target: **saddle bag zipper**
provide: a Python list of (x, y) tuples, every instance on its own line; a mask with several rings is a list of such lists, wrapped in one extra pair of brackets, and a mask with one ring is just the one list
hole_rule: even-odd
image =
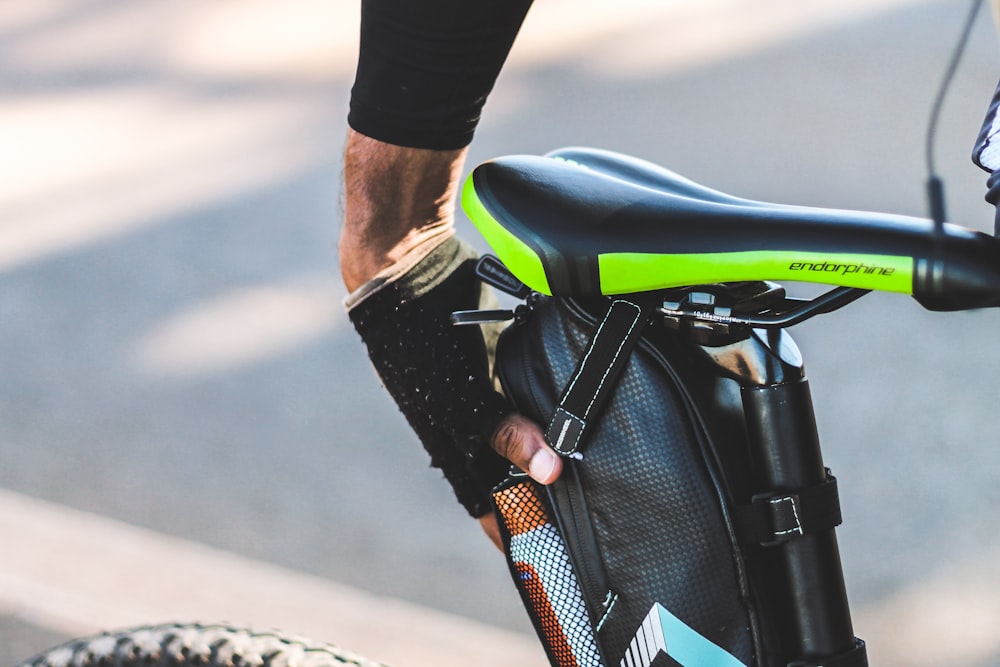
[(551, 503), (561, 532), (564, 536), (594, 627), (598, 632), (617, 601), (617, 596), (611, 588), (605, 564), (592, 522), (576, 460), (567, 457), (560, 480), (548, 487)]

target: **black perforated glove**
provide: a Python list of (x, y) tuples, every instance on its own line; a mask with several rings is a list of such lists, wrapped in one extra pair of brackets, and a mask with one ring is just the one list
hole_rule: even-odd
[(460, 502), (474, 518), (491, 512), (488, 491), (505, 476), (510, 464), (491, 449), (489, 441), (499, 422), (513, 409), (494, 388), (491, 375), (491, 361), (499, 327), (451, 326), (451, 312), (487, 307), (486, 300), (492, 297), (475, 275), (476, 252), (453, 236), (442, 243), (402, 276), (374, 286), (374, 290), (349, 307), (349, 317), (368, 348), (370, 358), (383, 383), (431, 457), (431, 465), (442, 470)]

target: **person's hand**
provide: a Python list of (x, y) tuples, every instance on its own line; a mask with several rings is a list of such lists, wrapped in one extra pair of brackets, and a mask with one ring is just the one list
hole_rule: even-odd
[[(502, 420), (494, 433), (491, 443), (495, 451), (525, 472), (536, 481), (542, 484), (550, 484), (558, 478), (562, 470), (562, 460), (548, 444), (540, 427), (530, 420), (518, 414), (514, 413)], [(496, 517), (492, 514), (487, 514), (479, 519), (482, 529), (498, 548), (503, 549)]]

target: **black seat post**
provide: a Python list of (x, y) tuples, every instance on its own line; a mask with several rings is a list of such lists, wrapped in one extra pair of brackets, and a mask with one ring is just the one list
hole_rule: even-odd
[[(767, 330), (757, 329), (746, 339), (715, 351), (710, 347), (701, 348), (739, 384), (752, 471), (746, 491), (752, 498), (753, 511), (740, 507), (740, 535), (749, 550), (747, 555), (771, 622), (770, 636), (779, 644), (768, 649), (766, 667), (813, 667), (830, 663), (843, 667), (863, 667), (868, 664), (863, 643), (855, 638), (834, 527), (840, 522), (839, 502), (834, 494), (817, 504), (817, 490), (829, 490), (837, 485), (824, 466), (810, 393), (799, 351), (791, 337), (781, 327)], [(746, 517), (765, 507), (765, 529), (747, 532)]]
[(746, 337), (722, 347), (702, 346), (711, 361), (739, 384), (750, 462), (749, 478), (737, 511), (737, 532), (747, 549), (748, 564), (767, 612), (769, 640), (763, 667), (810, 667), (833, 664), (839, 667), (868, 667), (864, 644), (855, 638), (834, 527), (840, 523), (840, 509), (835, 480), (824, 467), (809, 388), (798, 346), (783, 328), (753, 329)]
[[(856, 646), (836, 537), (832, 528), (761, 548), (770, 587), (776, 598), (782, 642), (788, 663), (820, 660), (848, 653)], [(756, 492), (770, 495), (794, 492), (822, 484), (826, 478), (808, 384), (804, 378), (767, 386), (743, 387), (742, 394), (750, 444), (755, 462)]]

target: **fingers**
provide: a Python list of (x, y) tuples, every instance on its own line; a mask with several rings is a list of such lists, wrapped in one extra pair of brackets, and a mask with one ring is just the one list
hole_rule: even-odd
[(541, 484), (550, 484), (558, 478), (562, 470), (562, 461), (558, 454), (548, 445), (539, 426), (528, 419), (518, 414), (511, 414), (499, 424), (492, 440), (493, 448), (501, 455)]
[(493, 514), (488, 514), (478, 519), (483, 530), (492, 542), (499, 550), (503, 551), (503, 545), (500, 533), (498, 522), (496, 518)]
[[(491, 443), (495, 451), (519, 468), (525, 471), (536, 481), (542, 484), (550, 484), (558, 478), (562, 470), (562, 459), (548, 444), (540, 427), (530, 420), (515, 413), (506, 417), (501, 421), (494, 434)], [(491, 514), (479, 518), (482, 529), (497, 547), (503, 550), (499, 527), (495, 516)]]

